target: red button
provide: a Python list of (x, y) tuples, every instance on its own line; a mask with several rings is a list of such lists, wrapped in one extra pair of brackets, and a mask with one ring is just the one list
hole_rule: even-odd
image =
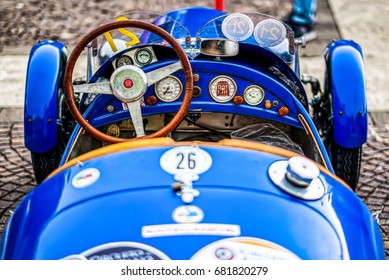
[(127, 88), (131, 88), (133, 85), (133, 81), (130, 79), (125, 79), (123, 82), (124, 87)]

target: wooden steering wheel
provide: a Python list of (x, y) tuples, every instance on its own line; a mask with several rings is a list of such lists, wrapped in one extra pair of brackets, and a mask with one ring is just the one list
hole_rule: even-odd
[[(67, 63), (64, 76), (64, 87), (67, 104), (73, 116), (80, 125), (92, 136), (102, 141), (109, 143), (115, 143), (139, 139), (152, 138), (165, 136), (176, 128), (186, 115), (189, 108), (193, 93), (193, 75), (190, 62), (185, 52), (178, 42), (167, 32), (161, 28), (150, 23), (136, 20), (126, 20), (124, 21), (118, 21), (106, 24), (99, 27), (86, 34), (79, 43), (77, 43), (70, 56)], [(80, 55), (84, 49), (93, 39), (106, 32), (116, 29), (125, 27), (140, 28), (155, 33), (168, 42), (172, 47), (178, 56), (179, 61), (146, 73), (141, 68), (134, 65), (128, 65), (117, 68), (112, 74), (109, 82), (94, 83), (78, 85), (73, 85), (73, 71), (76, 63)], [(111, 94), (121, 101), (127, 104), (137, 137), (132, 139), (127, 139), (110, 136), (105, 134), (94, 127), (82, 116), (74, 99), (74, 92), (101, 94)], [(169, 123), (154, 133), (149, 135), (145, 135), (141, 110), (141, 98), (145, 93), (148, 87), (154, 84), (165, 77), (175, 72), (180, 69), (183, 69), (185, 76), (185, 84), (186, 88), (182, 104), (177, 113)]]

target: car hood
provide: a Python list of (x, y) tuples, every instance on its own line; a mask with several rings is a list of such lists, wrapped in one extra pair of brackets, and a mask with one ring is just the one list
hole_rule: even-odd
[[(321, 172), (319, 178), (325, 188), (321, 198), (307, 200), (294, 196), (277, 187), (269, 177), (269, 168), (273, 163), (287, 160), (284, 156), (269, 152), (235, 147), (226, 147), (215, 145), (199, 145), (194, 143), (195, 148), (204, 151), (210, 158), (211, 162), (189, 181), (196, 192), (191, 202), (185, 201), (177, 187), (181, 182), (163, 163), (164, 156), (178, 147), (172, 145), (126, 150), (103, 155), (79, 163), (60, 172), (46, 181), (27, 196), (15, 212), (6, 233), (6, 242), (2, 253), (4, 258), (36, 259), (87, 258), (92, 256), (106, 258), (122, 256), (124, 252), (139, 250), (156, 258), (182, 259), (215, 257), (214, 250), (226, 247), (233, 248), (222, 256), (233, 254), (237, 258), (252, 258), (349, 259), (351, 254), (354, 258), (374, 258), (356, 246), (350, 247), (350, 242), (357, 244), (371, 244), (371, 240), (376, 240), (379, 233), (370, 213), (358, 197), (333, 177)], [(182, 145), (181, 149), (193, 149), (193, 145)]]

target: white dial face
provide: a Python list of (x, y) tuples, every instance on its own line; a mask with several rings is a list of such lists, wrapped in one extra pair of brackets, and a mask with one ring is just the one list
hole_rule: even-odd
[(173, 76), (167, 76), (167, 77), (163, 79), (156, 83), (155, 90), (156, 96), (162, 101), (167, 102), (171, 102), (176, 100), (180, 97), (182, 90), (182, 85), (181, 81), (177, 78)]
[(253, 85), (248, 87), (247, 87), (244, 92), (244, 98), (247, 104), (248, 103), (250, 105), (254, 105), (254, 106), (259, 104), (263, 101), (264, 97), (264, 91), (262, 88), (258, 86)]
[(150, 50), (145, 48), (143, 49), (139, 49), (135, 54), (135, 59), (138, 64), (143, 65), (149, 64), (152, 60), (152, 54)]
[(211, 96), (215, 101), (223, 103), (230, 101), (235, 95), (237, 90), (237, 87), (235, 82), (232, 78), (225, 76), (218, 76), (211, 81), (209, 85), (209, 92)]

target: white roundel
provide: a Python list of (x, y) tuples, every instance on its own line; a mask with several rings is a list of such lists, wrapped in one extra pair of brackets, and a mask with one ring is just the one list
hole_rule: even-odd
[(197, 223), (202, 221), (204, 217), (204, 214), (202, 210), (198, 207), (194, 205), (183, 205), (185, 206), (180, 206), (176, 208), (173, 212), (172, 216), (174, 220), (178, 223)]
[(160, 164), (163, 170), (170, 174), (174, 175), (184, 173), (197, 174), (201, 174), (207, 171), (211, 167), (212, 163), (212, 159), (208, 152), (197, 147), (187, 146), (181, 146), (169, 150), (164, 153), (160, 159)]
[(273, 47), (278, 45), (284, 41), (287, 32), (285, 26), (280, 21), (273, 19), (265, 19), (257, 24), (254, 30), (254, 37), (257, 42), (261, 46)]
[(282, 246), (267, 240), (251, 237), (246, 237), (242, 236), (242, 237), (227, 238), (216, 241), (202, 248), (191, 257), (191, 260), (299, 260), (300, 258), (295, 254)]
[(73, 177), (72, 181), (72, 185), (77, 188), (83, 188), (88, 186), (94, 183), (98, 180), (100, 176), (100, 172), (98, 169), (94, 168), (88, 168), (79, 172)]
[(228, 39), (236, 41), (243, 41), (250, 37), (252, 34), (254, 29), (254, 25), (252, 20), (251, 19), (251, 18), (246, 15), (238, 13), (235, 13), (228, 16), (223, 20), (222, 25), (222, 31), (223, 33)]

